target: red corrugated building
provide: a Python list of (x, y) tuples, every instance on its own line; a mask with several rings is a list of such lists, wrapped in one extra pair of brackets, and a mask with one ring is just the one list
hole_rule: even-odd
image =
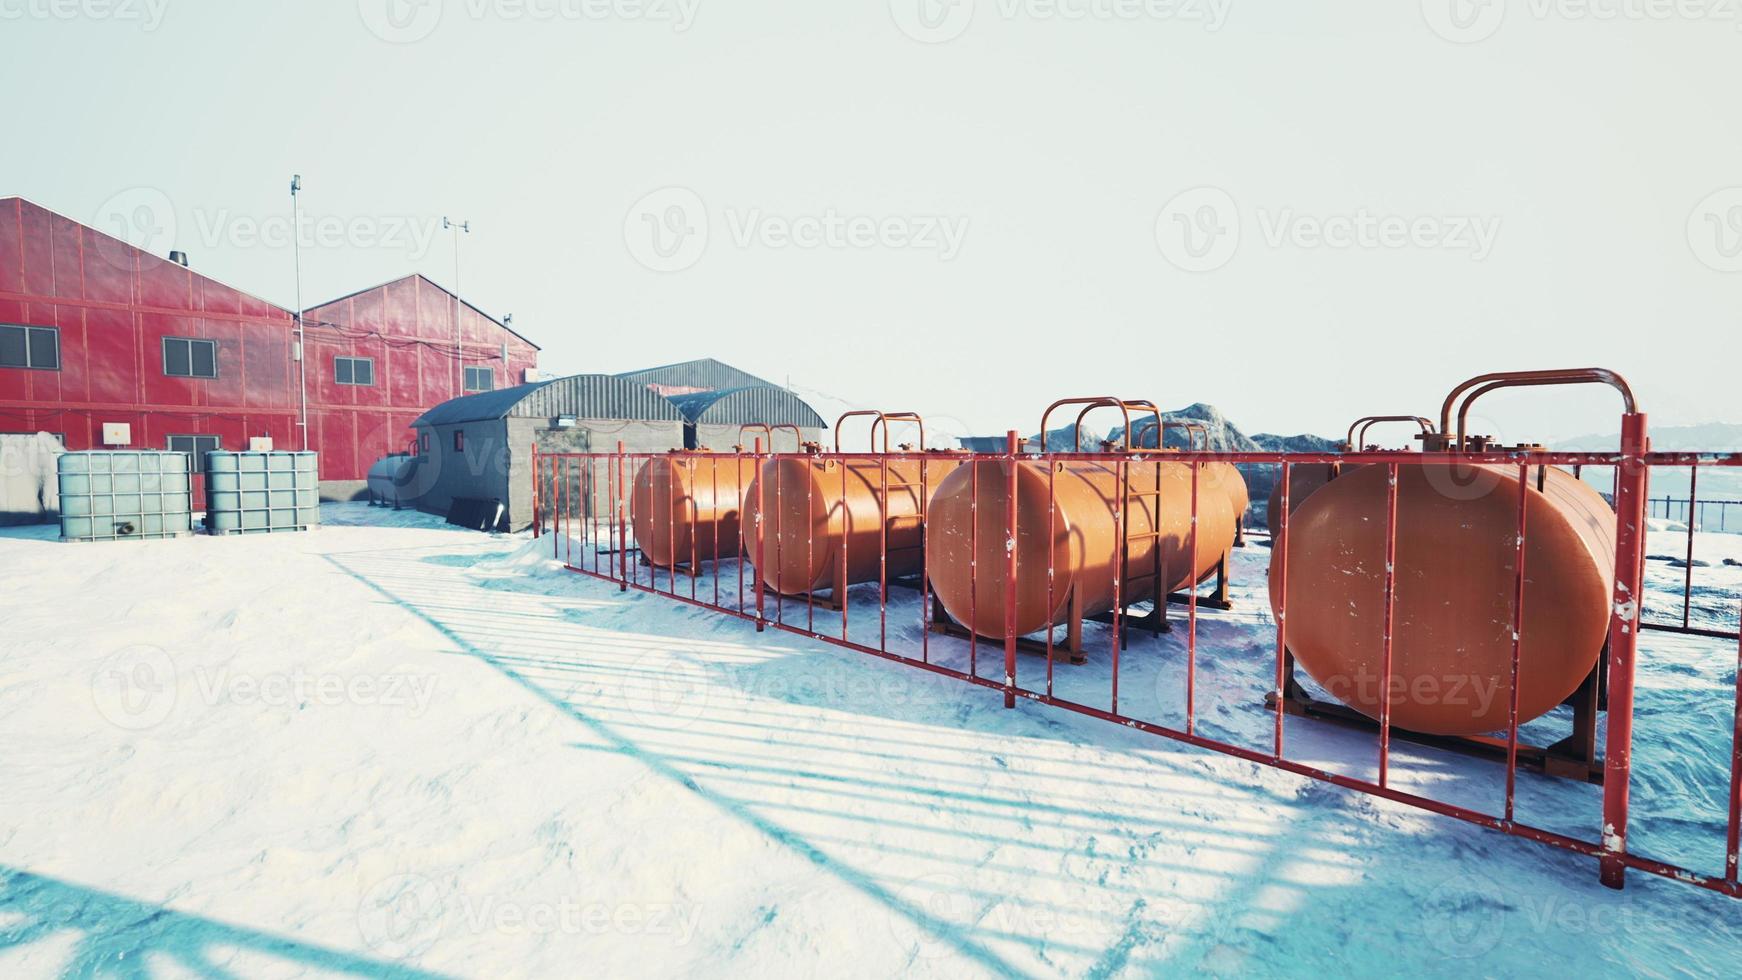
[[(246, 294), (21, 199), (0, 198), (0, 432), (50, 431), (61, 435), (67, 448), (240, 449), (256, 436), (270, 437), (277, 449), (301, 448), (299, 380), (293, 312)], [(538, 347), (421, 276), (411, 276), (309, 309), (306, 318), (308, 447), (319, 452), (323, 492), (344, 498), (361, 489), (369, 465), (380, 455), (406, 447), (410, 424), (422, 411), (464, 391), (520, 383), (536, 365)], [(126, 440), (104, 443), (105, 422), (127, 426)], [(463, 330), (456, 359), (455, 310)]]
[[(420, 275), (413, 275), (310, 308), (305, 312), (311, 445), (321, 451), (323, 481), (362, 480), (371, 462), (388, 453), (408, 449), (412, 422), (427, 409), (460, 395), (516, 385), (535, 378), (538, 348), (502, 324)], [(362, 364), (350, 363), (349, 381), (342, 359), (366, 359), (373, 384), (358, 384)], [(461, 321), (460, 358), (454, 357), (456, 307)]]

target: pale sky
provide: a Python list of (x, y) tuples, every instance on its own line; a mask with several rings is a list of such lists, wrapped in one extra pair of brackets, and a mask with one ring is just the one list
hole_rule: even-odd
[[(303, 299), (309, 304), (418, 270), (451, 287), (455, 258), (441, 216), (471, 222), (460, 249), (462, 292), (542, 345), (546, 372), (616, 371), (706, 355), (864, 407), (921, 411), (951, 431), (1033, 430), (1047, 401), (1086, 393), (1217, 404), (1245, 431), (1340, 433), (1359, 414), (1432, 413), (1452, 383), (1491, 369), (1601, 365), (1628, 375), (1657, 425), (1742, 420), (1742, 29), (1732, 4), (1686, 0), (1671, 10), (1644, 0), (1421, 0), (1312, 5), (1292, 0), (360, 0), (0, 0), (0, 195), (15, 194), (115, 233), (118, 214), (158, 216), (131, 232), (157, 251), (187, 250), (195, 269), (289, 307), (296, 292), (286, 231), (290, 174), (304, 177)], [(1518, 440), (1614, 431), (1619, 405), (1609, 394), (1535, 391), (1493, 398), (1484, 428)]]

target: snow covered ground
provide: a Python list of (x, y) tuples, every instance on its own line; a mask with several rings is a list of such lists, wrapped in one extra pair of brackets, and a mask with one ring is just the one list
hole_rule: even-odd
[[(1004, 710), (1000, 694), (559, 570), (542, 541), (453, 530), (426, 516), (331, 504), (314, 534), (64, 546), (49, 527), (0, 532), (0, 976), (342, 976), (805, 975), (1554, 974), (1735, 975), (1742, 971), (1742, 902), (1636, 872), (1623, 893), (1599, 887), (1593, 861), (1038, 704)], [(1634, 843), (1643, 852), (1714, 871), (1721, 860), (1735, 644), (1648, 633), (1639, 707)], [(1268, 717), (1259, 710), (1275, 638), (1261, 596), (1264, 548), (1239, 551), (1235, 610), (1204, 613), (1198, 675), (1200, 724), (1216, 736), (1266, 745)], [(1121, 667), (1121, 709), (1178, 723), (1178, 634), (1138, 640)], [(1399, 746), (1393, 779), (1442, 798), (1497, 807), (1498, 774), (1480, 762)], [(1693, 622), (1735, 624), (1742, 536), (1697, 535)], [(1596, 789), (1520, 775), (1520, 819), (1594, 837)], [(1290, 755), (1353, 773), (1371, 773), (1372, 736), (1290, 719)], [(1655, 560), (1648, 616), (1680, 622), (1683, 569)], [(1057, 670), (1060, 693), (1104, 704), (1108, 674), (1096, 663)], [(919, 643), (910, 595), (891, 606), (890, 644)], [(853, 638), (877, 642), (874, 591), (850, 610)], [(1651, 553), (1680, 557), (1686, 541), (1670, 527), (1652, 536)], [(939, 661), (965, 663), (965, 644), (932, 638)], [(1024, 681), (1045, 662), (1023, 658)]]

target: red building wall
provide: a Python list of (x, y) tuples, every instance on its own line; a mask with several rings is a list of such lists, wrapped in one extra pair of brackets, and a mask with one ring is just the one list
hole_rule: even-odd
[[(0, 323), (60, 328), (60, 371), (0, 367), (0, 432), (61, 432), (69, 449), (100, 448), (103, 422), (131, 424), (131, 448), (166, 448), (169, 435), (215, 434), (226, 449), (246, 448), (250, 436), (271, 436), (277, 449), (300, 449), (298, 367), (293, 358), (294, 316), (289, 312), (17, 198), (0, 199)], [(322, 481), (361, 481), (376, 457), (407, 447), (412, 422), (422, 411), (461, 392), (454, 353), (454, 297), (422, 276), (412, 276), (309, 309), (306, 347), (309, 447), (321, 453)], [(492, 368), (496, 387), (519, 383), (536, 361), (538, 348), (478, 311), (461, 304), (463, 363)], [(165, 335), (217, 341), (217, 378), (174, 378), (163, 374), (162, 342)], [(338, 385), (334, 377), (335, 356), (373, 358), (373, 386)]]
[[(314, 437), (333, 458), (335, 467), (366, 468), (384, 454), (405, 449), (413, 437), (409, 424), (428, 408), (464, 393), (459, 365), (491, 368), (494, 388), (522, 383), (528, 369), (536, 367), (538, 348), (422, 276), (414, 275), (311, 308), (305, 312), (310, 425)], [(367, 357), (373, 359), (376, 383), (372, 386), (342, 385), (336, 381), (334, 363), (336, 357)], [(455, 359), (455, 305), (459, 307), (461, 359)]]
[[(245, 447), (250, 435), (270, 435), (282, 445), (294, 440), (294, 389), (287, 383), (291, 358), (291, 315), (286, 311), (17, 198), (0, 199), (0, 323), (59, 327), (61, 367), (59, 371), (0, 367), (0, 431), (49, 431), (62, 433), (69, 449), (100, 448), (103, 422), (130, 422), (133, 448), (165, 448), (171, 434), (218, 434), (226, 447)], [(219, 377), (212, 379), (171, 378), (162, 371), (162, 338), (168, 336), (216, 340)]]

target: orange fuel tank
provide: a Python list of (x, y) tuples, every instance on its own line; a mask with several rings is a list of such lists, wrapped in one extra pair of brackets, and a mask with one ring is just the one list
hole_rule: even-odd
[[(1338, 464), (1296, 464), (1290, 468), (1290, 512), (1296, 510), (1313, 493), (1350, 466)], [(1432, 421), (1426, 417), (1407, 415), (1375, 415), (1358, 418), (1351, 425), (1340, 451), (1353, 452), (1365, 447), (1369, 450), (1377, 449), (1367, 443), (1367, 437), (1373, 426), (1384, 423), (1409, 423), (1419, 428), (1422, 439), (1432, 438), (1434, 431)], [(1267, 499), (1266, 516), (1267, 527), (1274, 532), (1281, 523), (1275, 516), (1280, 509), (1281, 479), (1280, 473)]]
[[(1391, 703), (1393, 725), (1420, 732), (1458, 736), (1503, 731), (1508, 727), (1519, 474), (1515, 467), (1404, 464), (1399, 467)], [(1273, 612), (1278, 608), (1277, 570), (1285, 553), (1288, 564), (1287, 642), (1301, 667), (1330, 694), (1373, 719), (1380, 714), (1388, 466), (1374, 465), (1348, 469), (1293, 508), (1286, 536), (1274, 548), (1270, 584)], [(1600, 655), (1608, 628), (1615, 555), (1615, 514), (1594, 489), (1561, 469), (1531, 469), (1527, 494), (1524, 604), (1519, 691), (1520, 724), (1547, 712), (1578, 688)]]
[[(1229, 497), (1237, 525), (1239, 525), (1250, 505), (1249, 489), (1242, 474), (1234, 464), (1224, 463), (1213, 463), (1204, 468), (1206, 473), (1213, 469), (1218, 473), (1213, 479), (1224, 488)], [(1205, 478), (1201, 475), (1200, 480)]]
[[(1190, 560), (1191, 466), (1153, 450), (1127, 466), (1128, 517), (1120, 518), (1122, 496), (1116, 462), (1017, 463), (1017, 509), (1016, 630), (1023, 635), (1070, 621), (1073, 612), (1085, 618), (1113, 609), (1121, 554), (1127, 558), (1117, 600), (1123, 605), (1156, 598), (1157, 556), (1166, 593), (1193, 586), (1215, 570), (1233, 545), (1240, 511), (1231, 481), (1244, 482), (1231, 464), (1209, 464), (1200, 468), (1197, 567)], [(931, 504), (926, 564), (934, 592), (952, 618), (985, 637), (1005, 635), (1004, 599), (1006, 576), (1005, 528), (1010, 463), (982, 460), (946, 476)], [(1048, 549), (1054, 571), (1049, 604)]]
[[(891, 580), (921, 571), (925, 503), (943, 479), (963, 464), (949, 453), (936, 453), (923, 460), (858, 457), (845, 460), (788, 456), (766, 460), (745, 495), (746, 527), (754, 528), (759, 508), (766, 509), (759, 555), (753, 531), (743, 545), (765, 586), (784, 595), (796, 595), (837, 586), (879, 581), (884, 574)], [(882, 565), (884, 527), (887, 531), (887, 568)]]
[(736, 556), (739, 552), (742, 500), (753, 481), (755, 462), (753, 458), (702, 452), (678, 452), (648, 460), (635, 475), (630, 502), (631, 518), (636, 543), (649, 562), (660, 567)]
[[(1297, 511), (1304, 501), (1319, 489), (1335, 478), (1338, 470), (1337, 464), (1304, 463), (1291, 465), (1289, 472), (1290, 513)], [(1272, 488), (1267, 500), (1266, 515), (1266, 527), (1274, 533), (1281, 525), (1279, 517), (1282, 485), (1279, 471), (1276, 484)]]

